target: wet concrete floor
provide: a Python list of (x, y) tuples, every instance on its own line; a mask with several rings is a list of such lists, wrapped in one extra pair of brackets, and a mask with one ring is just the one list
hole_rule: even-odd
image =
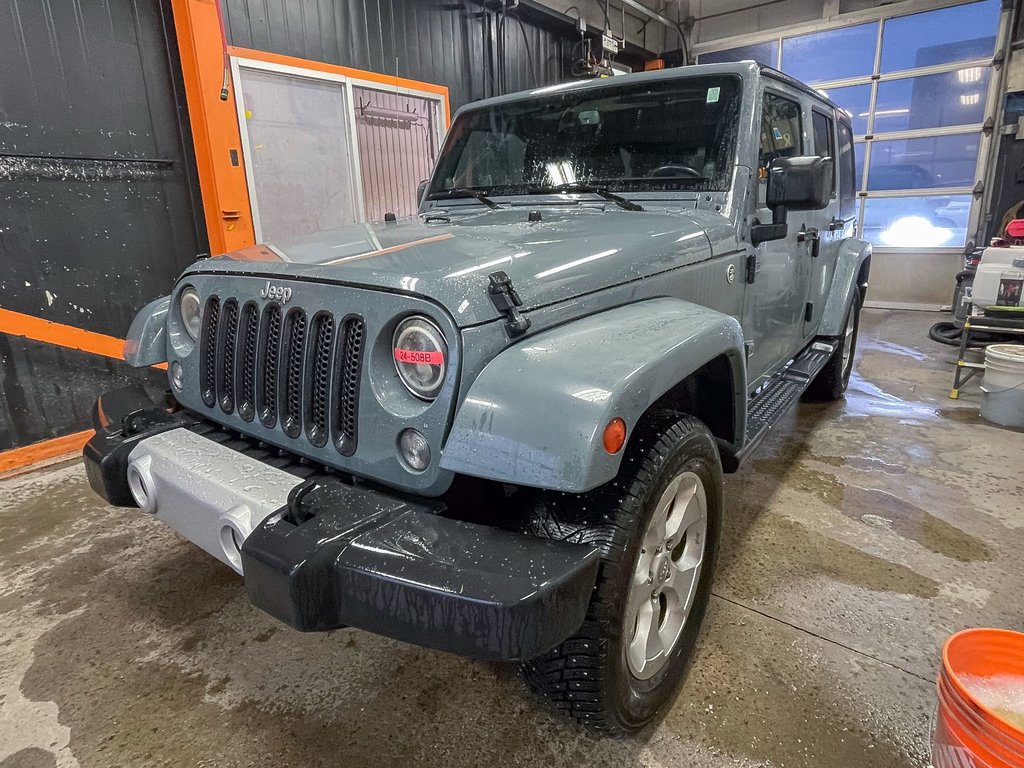
[(980, 393), (972, 382), (957, 401), (949, 401), (951, 350), (926, 339), (931, 314), (868, 310), (855, 375), (846, 401), (825, 406), (803, 405), (768, 439), (741, 472), (727, 479), (727, 523), (715, 593), (693, 666), (674, 706), (657, 726), (633, 739), (607, 739), (583, 731), (530, 697), (511, 666), (476, 663), (350, 630), (311, 635), (296, 634), (251, 607), (235, 574), (141, 513), (104, 507), (91, 493), (79, 465), (57, 467), (0, 482), (0, 768), (67, 766), (673, 766), (925, 766), (935, 701), (933, 685), (940, 645), (954, 630), (979, 624), (1024, 629), (1020, 595), (1024, 586), (1024, 482), (1020, 474), (1024, 435), (985, 424), (977, 416)]

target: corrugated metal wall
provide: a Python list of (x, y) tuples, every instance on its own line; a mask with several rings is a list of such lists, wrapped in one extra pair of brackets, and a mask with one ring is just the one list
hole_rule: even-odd
[(449, 87), (453, 110), (467, 102), (494, 94), (554, 83), (569, 78), (571, 47), (578, 37), (569, 26), (553, 26), (521, 5), (517, 16), (509, 14), (504, 23), (505, 84), (499, 83), (499, 56), (491, 54), (502, 48), (498, 34), (498, 16), (471, 0), (224, 0), (229, 41), (235, 45), (442, 84)]
[(65, 336), (77, 338), (76, 329), (122, 338), (139, 307), (165, 293), (181, 270), (206, 248), (190, 146), (176, 67), (177, 54), (167, 4), (154, 0), (8, 0), (0, 4), (0, 309), (7, 311), (0, 332), (0, 450), (84, 429), (97, 392), (147, 377), (108, 357), (18, 336), (29, 317), (66, 325)]
[[(106, 349), (117, 346), (138, 307), (166, 292), (182, 269), (207, 248), (169, 0), (7, 0), (0, 5), (0, 307), (10, 317), (52, 321), (76, 334), (81, 330), (105, 335)], [(568, 78), (575, 30), (525, 3), (503, 20), (477, 0), (221, 0), (231, 44), (441, 84), (449, 88), (452, 108), (489, 95), (554, 83)], [(134, 381), (164, 382), (162, 373), (132, 371), (116, 359), (53, 337), (49, 342), (26, 339), (24, 329), (0, 326), (0, 451), (85, 429), (96, 393)], [(381, 190), (385, 200), (404, 196), (405, 190)]]
[(363, 88), (354, 88), (353, 93), (364, 200), (365, 217), (370, 221), (381, 220), (388, 211), (400, 217), (414, 214), (417, 208), (416, 192), (419, 181), (428, 177), (437, 153), (436, 103), (425, 99)]

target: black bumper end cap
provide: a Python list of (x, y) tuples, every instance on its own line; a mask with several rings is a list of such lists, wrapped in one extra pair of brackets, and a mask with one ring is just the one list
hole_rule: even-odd
[(242, 547), (243, 569), (250, 598), (255, 605), (300, 631), (318, 631), (352, 626), (403, 641), (482, 660), (521, 661), (542, 655), (571, 635), (583, 624), (597, 575), (600, 553), (590, 546), (545, 539), (441, 517), (429, 506), (396, 498), (381, 492), (332, 481), (317, 485), (305, 498), (320, 508), (315, 516), (296, 516), (294, 507), (271, 516), (248, 537)]
[(93, 408), (92, 415), (95, 433), (87, 442), (83, 450), (83, 458), (88, 480), (93, 490), (113, 506), (137, 507), (127, 481), (128, 456), (141, 440), (158, 433), (193, 423), (195, 420), (181, 414), (172, 414), (152, 400), (140, 385), (109, 391), (100, 396)]

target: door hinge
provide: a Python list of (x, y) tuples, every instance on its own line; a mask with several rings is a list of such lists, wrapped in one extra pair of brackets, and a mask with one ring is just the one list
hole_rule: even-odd
[(488, 275), (489, 279), (488, 294), (493, 304), (498, 311), (507, 317), (506, 326), (510, 339), (526, 332), (530, 326), (530, 320), (521, 315), (518, 308), (522, 305), (522, 301), (512, 284), (510, 277), (503, 271), (497, 271)]
[(745, 272), (745, 279), (746, 283), (750, 284), (754, 283), (756, 277), (757, 263), (757, 254), (751, 254), (746, 257)]

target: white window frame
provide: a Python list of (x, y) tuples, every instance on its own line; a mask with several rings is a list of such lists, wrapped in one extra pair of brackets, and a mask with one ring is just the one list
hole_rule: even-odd
[[(875, 22), (878, 26), (873, 72), (868, 75), (817, 83), (812, 87), (823, 90), (859, 85), (871, 85), (868, 133), (854, 136), (854, 143), (864, 145), (864, 155), (857, 188), (857, 227), (862, 232), (866, 200), (873, 198), (917, 197), (933, 195), (972, 195), (979, 182), (985, 182), (994, 129), (986, 134), (983, 130), (985, 121), (994, 120), (999, 103), (999, 72), (994, 65), (994, 57), (1001, 52), (1005, 54), (1009, 29), (1010, 11), (1001, 8), (997, 25), (995, 49), (992, 57), (916, 68), (879, 74), (885, 20), (968, 4), (977, 0), (908, 0), (908, 1), (801, 24), (791, 25), (771, 30), (719, 39), (693, 46), (695, 56), (760, 43), (777, 42), (775, 68), (781, 70), (784, 39)], [(989, 68), (990, 72), (983, 122), (958, 126), (873, 133), (878, 83), (933, 74), (941, 74), (973, 67)], [(867, 182), (873, 142), (976, 133), (980, 138), (973, 184), (969, 186), (906, 190), (867, 190)], [(973, 195), (966, 229), (966, 240), (970, 240), (978, 230), (982, 213), (981, 198)], [(875, 246), (875, 252), (920, 253), (923, 249), (919, 247)], [(927, 248), (928, 253), (962, 253), (963, 246)]]
[(249, 197), (254, 232), (257, 243), (263, 240), (252, 160), (252, 150), (246, 128), (245, 107), (243, 101), (241, 69), (261, 70), (295, 77), (335, 83), (344, 86), (345, 96), (346, 126), (350, 138), (349, 155), (350, 170), (353, 183), (356, 223), (365, 222), (365, 202), (358, 141), (354, 88), (363, 88), (428, 100), (433, 110), (433, 123), (437, 136), (437, 147), (442, 145), (446, 129), (445, 97), (437, 93), (343, 74), (231, 55), (231, 70), (236, 113), (240, 129), (242, 157)]

